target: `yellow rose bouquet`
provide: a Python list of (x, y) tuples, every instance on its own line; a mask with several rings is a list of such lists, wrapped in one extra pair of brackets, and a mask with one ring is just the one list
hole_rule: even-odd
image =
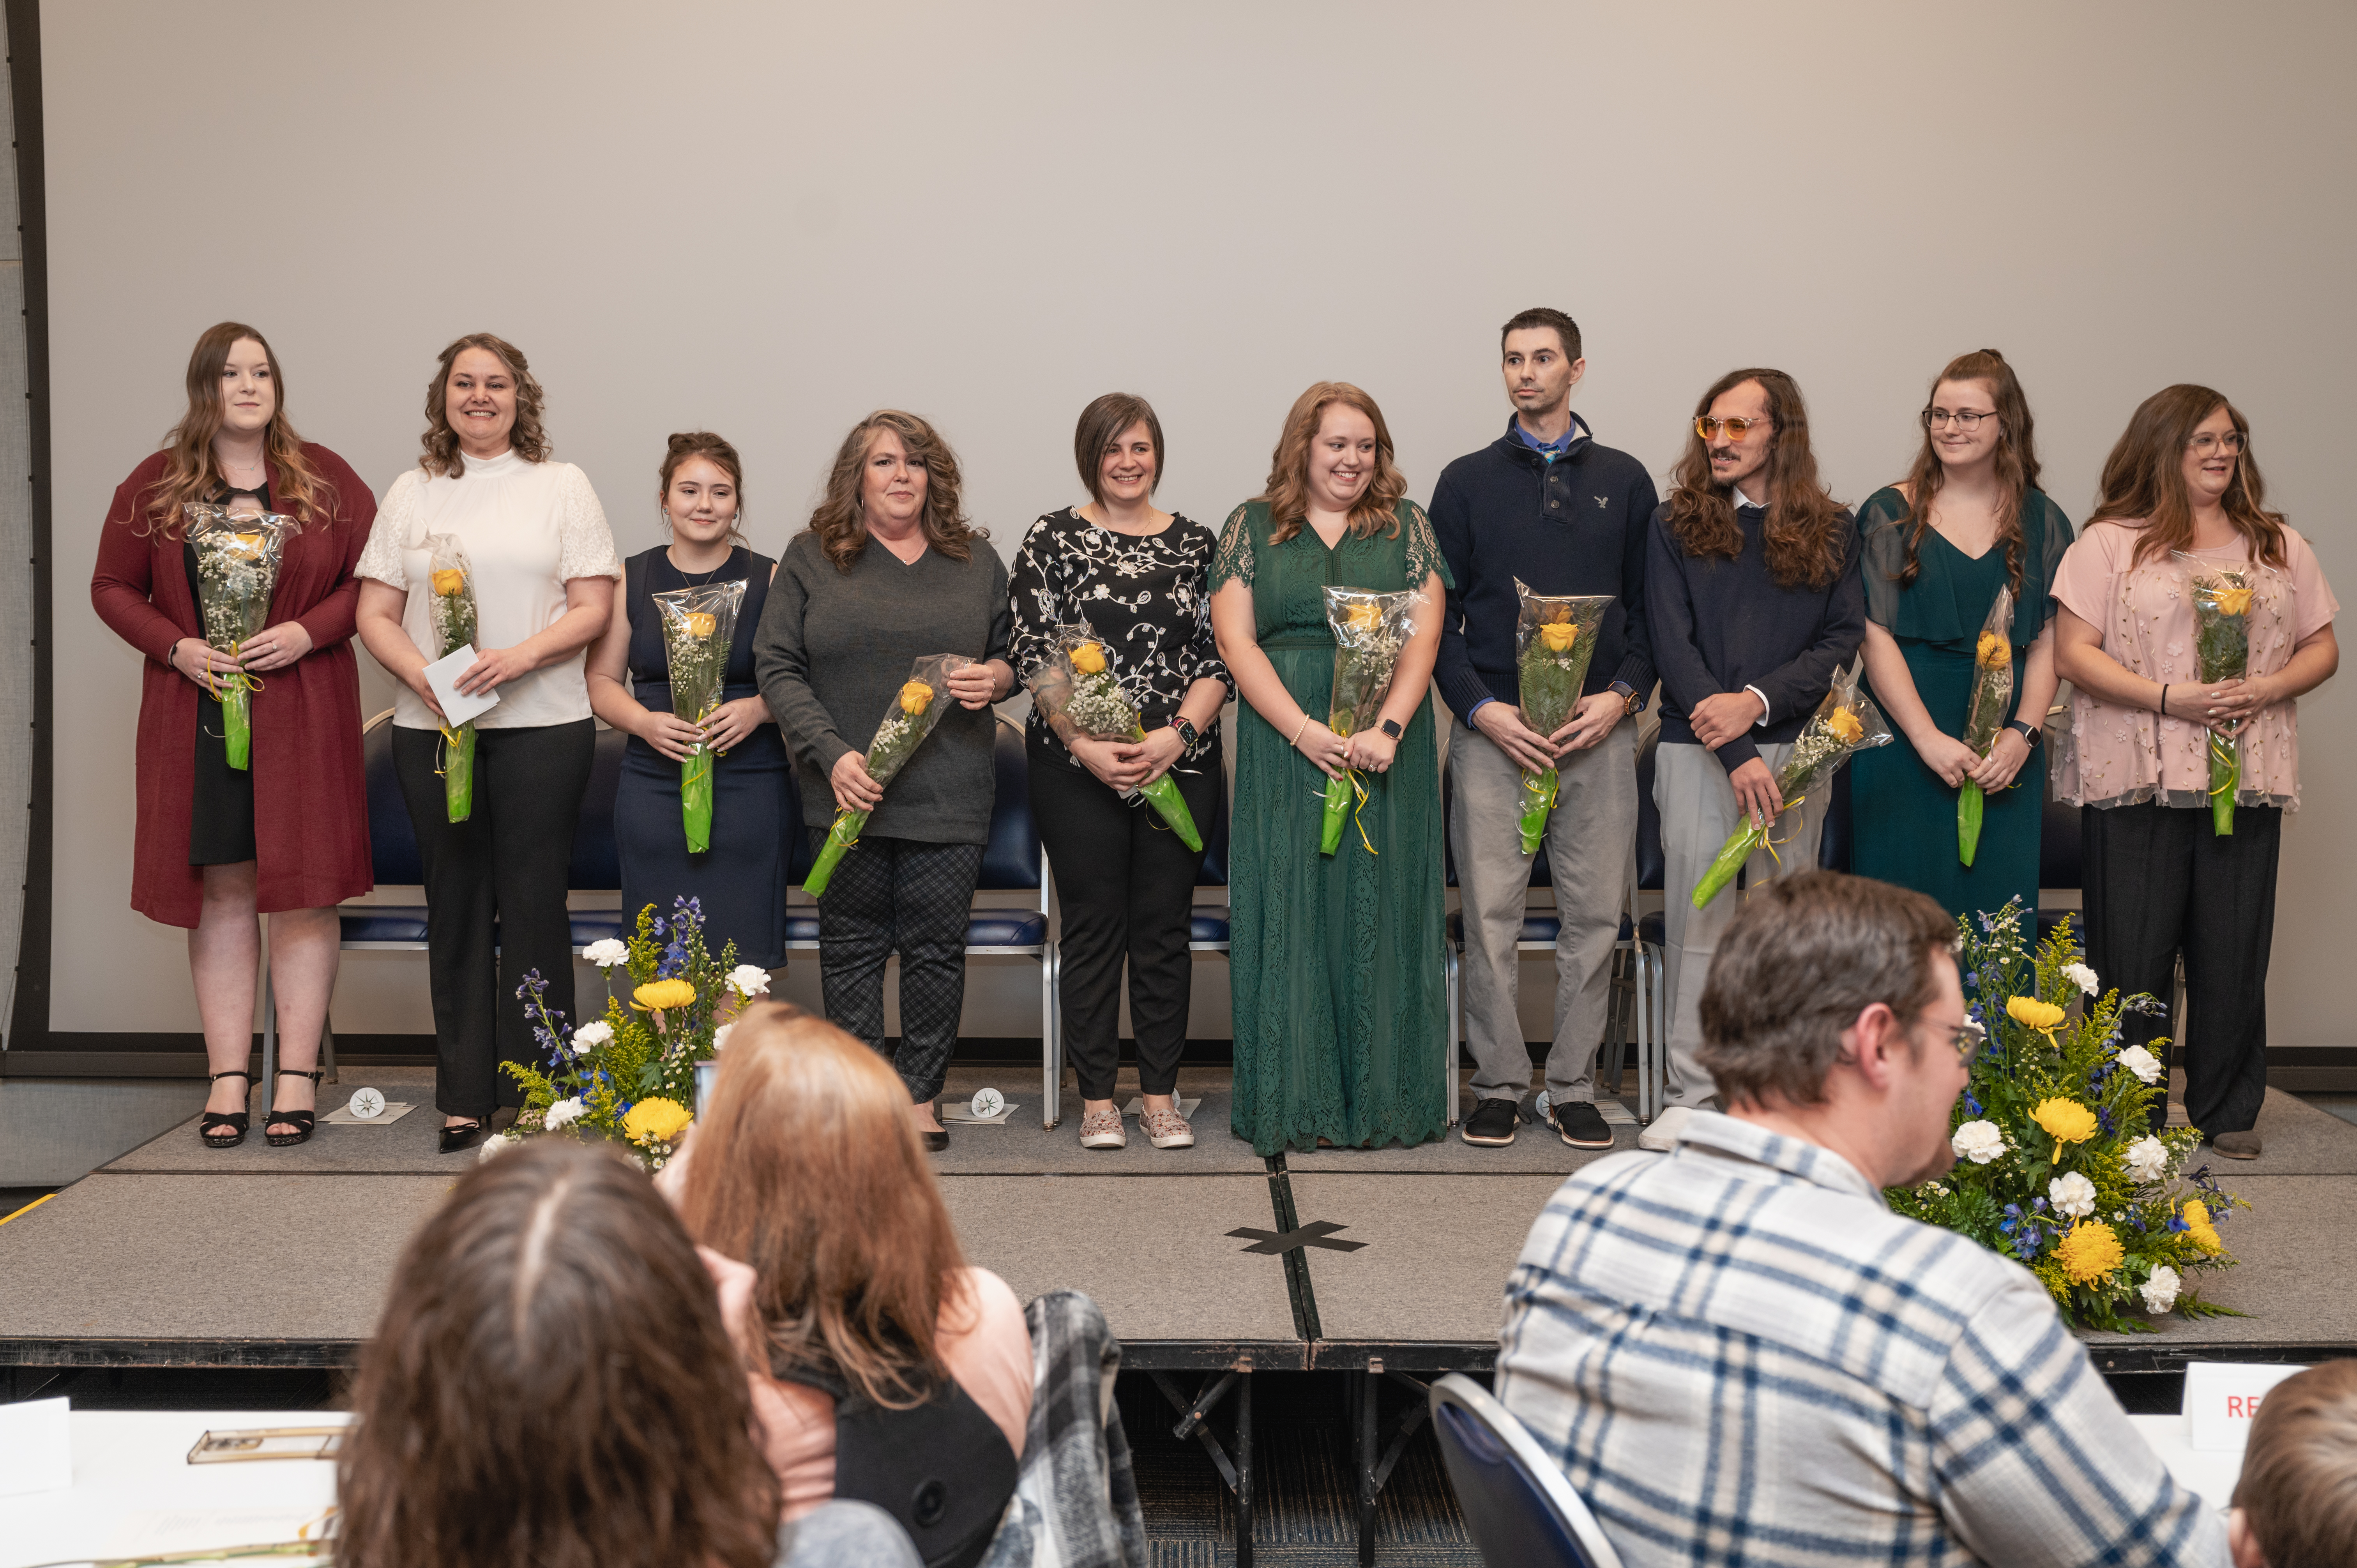
[[(702, 727), (723, 702), (726, 670), (746, 586), (741, 579), (651, 594), (666, 650), (672, 712)], [(690, 854), (706, 852), (710, 843), (716, 755), (708, 742), (697, 741), (681, 765), (681, 789), (685, 836)]]
[[(947, 676), (974, 661), (962, 654), (922, 656), (913, 662), (909, 677), (897, 693), (892, 708), (879, 725), (865, 757), (865, 768), (878, 785), (887, 788), (934, 727), (952, 702), (947, 693)], [(840, 808), (803, 886), (814, 897), (822, 896), (845, 853), (855, 845), (870, 815), (869, 811)]]
[[(1835, 772), (1858, 750), (1888, 744), (1892, 736), (1873, 701), (1859, 689), (1859, 670), (1855, 667), (1836, 673), (1827, 694), (1797, 737), (1791, 757), (1777, 777), (1777, 787), (1787, 814), (1798, 808), (1811, 792), (1828, 787)], [(1775, 850), (1767, 829), (1747, 819), (1725, 843), (1690, 897), (1693, 908), (1702, 909), (1736, 877), (1752, 852), (1765, 843)]]
[[(2000, 586), (1976, 642), (1971, 694), (1962, 741), (1982, 757), (1987, 757), (2003, 728), (2014, 694), (2013, 654), (2010, 638), (2014, 599), (2010, 586)], [(1985, 811), (1984, 793), (1979, 784), (1968, 778), (1960, 786), (1957, 811), (1960, 863), (1968, 867), (1974, 865)]]
[[(1328, 724), (1335, 734), (1346, 738), (1373, 725), (1389, 693), (1397, 660), (1415, 630), (1414, 614), (1426, 599), (1413, 590), (1383, 593), (1328, 585), (1323, 590), (1327, 617), (1337, 645)], [(1319, 853), (1336, 854), (1354, 797), (1362, 804), (1368, 792), (1355, 768), (1326, 783)], [(1370, 853), (1376, 853), (1361, 825), (1361, 837)]]
[[(434, 660), (443, 659), (461, 647), (476, 644), (479, 622), (471, 564), (462, 542), (453, 534), (432, 533), (424, 542), (429, 557), (430, 619), (436, 645)], [(467, 822), (471, 815), (476, 727), (472, 719), (455, 726), (445, 722), (440, 727), (447, 820), (454, 823)]]
[[(2233, 568), (2220, 567), (2180, 551), (2174, 555), (2191, 574), (2189, 588), (2197, 625), (2195, 648), (2199, 680), (2205, 683), (2241, 679), (2249, 674), (2249, 625), (2258, 575), (2266, 568), (2255, 565)], [(2214, 836), (2229, 836), (2233, 832), (2234, 808), (2242, 774), (2241, 737), (2212, 728), (2207, 731), (2209, 786)]]
[[(185, 537), (197, 557), (199, 610), (208, 645), (236, 658), (245, 641), (264, 629), (286, 539), (296, 532), (296, 521), (281, 515), (253, 512), (233, 518), (224, 507), (199, 503), (188, 505)], [(222, 706), (229, 767), (242, 770), (251, 769), (251, 693), (261, 686), (260, 678), (241, 671), (224, 674), (208, 673), (208, 684)]]
[[(1615, 599), (1610, 596), (1556, 596), (1538, 595), (1517, 578), (1514, 585), (1521, 604), (1516, 633), (1519, 704), (1525, 725), (1544, 737), (1570, 720), (1587, 674), (1602, 619)], [(1524, 856), (1535, 854), (1559, 795), (1559, 771), (1552, 766), (1542, 772), (1522, 771), (1523, 806), (1520, 821), (1520, 846)]]
[[(1145, 739), (1139, 710), (1130, 700), (1112, 669), (1107, 647), (1084, 622), (1053, 628), (1054, 654), (1034, 674), (1029, 683), (1036, 705), (1051, 717), (1060, 714), (1082, 736), (1100, 740), (1139, 742)], [(1200, 853), (1203, 842), (1174, 779), (1167, 773), (1136, 790), (1190, 851)]]

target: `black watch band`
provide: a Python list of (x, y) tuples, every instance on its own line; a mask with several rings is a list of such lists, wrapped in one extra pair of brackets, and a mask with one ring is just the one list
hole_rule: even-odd
[(1609, 683), (1607, 689), (1618, 693), (1622, 697), (1624, 707), (1624, 716), (1633, 716), (1642, 711), (1645, 705), (1645, 697), (1625, 682), (1615, 681)]
[(1175, 714), (1170, 722), (1170, 725), (1180, 736), (1186, 747), (1190, 750), (1199, 744), (1200, 735), (1194, 725), (1182, 714)]
[(1404, 728), (1397, 721), (1387, 719), (1383, 721), (1379, 726), (1382, 733), (1395, 742), (1401, 739), (1404, 734)]
[(2024, 721), (2017, 719), (2006, 724), (2005, 727), (2020, 734), (2028, 746), (2034, 748), (2039, 745), (2042, 737), (2040, 730)]

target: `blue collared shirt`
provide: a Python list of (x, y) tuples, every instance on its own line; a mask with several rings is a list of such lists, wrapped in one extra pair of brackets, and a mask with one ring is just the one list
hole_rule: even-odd
[(1563, 456), (1571, 445), (1585, 434), (1577, 416), (1573, 414), (1563, 436), (1551, 443), (1541, 442), (1523, 426), (1518, 417), (1512, 423), (1512, 429), (1517, 438), (1550, 463)]

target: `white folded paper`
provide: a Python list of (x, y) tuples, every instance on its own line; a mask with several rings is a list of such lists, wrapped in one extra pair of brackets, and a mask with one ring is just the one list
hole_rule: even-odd
[(70, 1400), (61, 1397), (0, 1405), (0, 1496), (69, 1489), (72, 1483), (70, 1444)]
[(428, 664), (424, 671), (448, 724), (454, 726), (472, 720), (498, 704), (500, 699), (496, 690), (475, 696), (460, 693), (456, 686), (458, 679), (479, 660), (471, 644), (463, 645), (437, 661)]

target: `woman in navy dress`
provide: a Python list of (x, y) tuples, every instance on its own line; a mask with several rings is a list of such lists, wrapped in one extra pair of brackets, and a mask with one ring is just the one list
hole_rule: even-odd
[[(739, 961), (771, 970), (782, 965), (787, 875), (784, 802), (790, 765), (778, 726), (754, 683), (752, 639), (764, 607), (776, 563), (744, 545), (738, 528), (742, 466), (736, 448), (715, 434), (696, 432), (673, 435), (661, 472), (662, 507), (673, 542), (629, 558), (612, 623), (590, 651), (588, 681), (593, 710), (608, 725), (630, 735), (614, 813), (626, 929), (650, 903), (664, 917), (683, 896), (699, 900), (710, 950), (734, 940)], [(746, 582), (726, 671), (724, 701), (701, 728), (672, 711), (667, 655), (652, 594), (737, 580)], [(682, 815), (680, 766), (699, 738), (716, 746), (710, 848), (690, 854)]]

